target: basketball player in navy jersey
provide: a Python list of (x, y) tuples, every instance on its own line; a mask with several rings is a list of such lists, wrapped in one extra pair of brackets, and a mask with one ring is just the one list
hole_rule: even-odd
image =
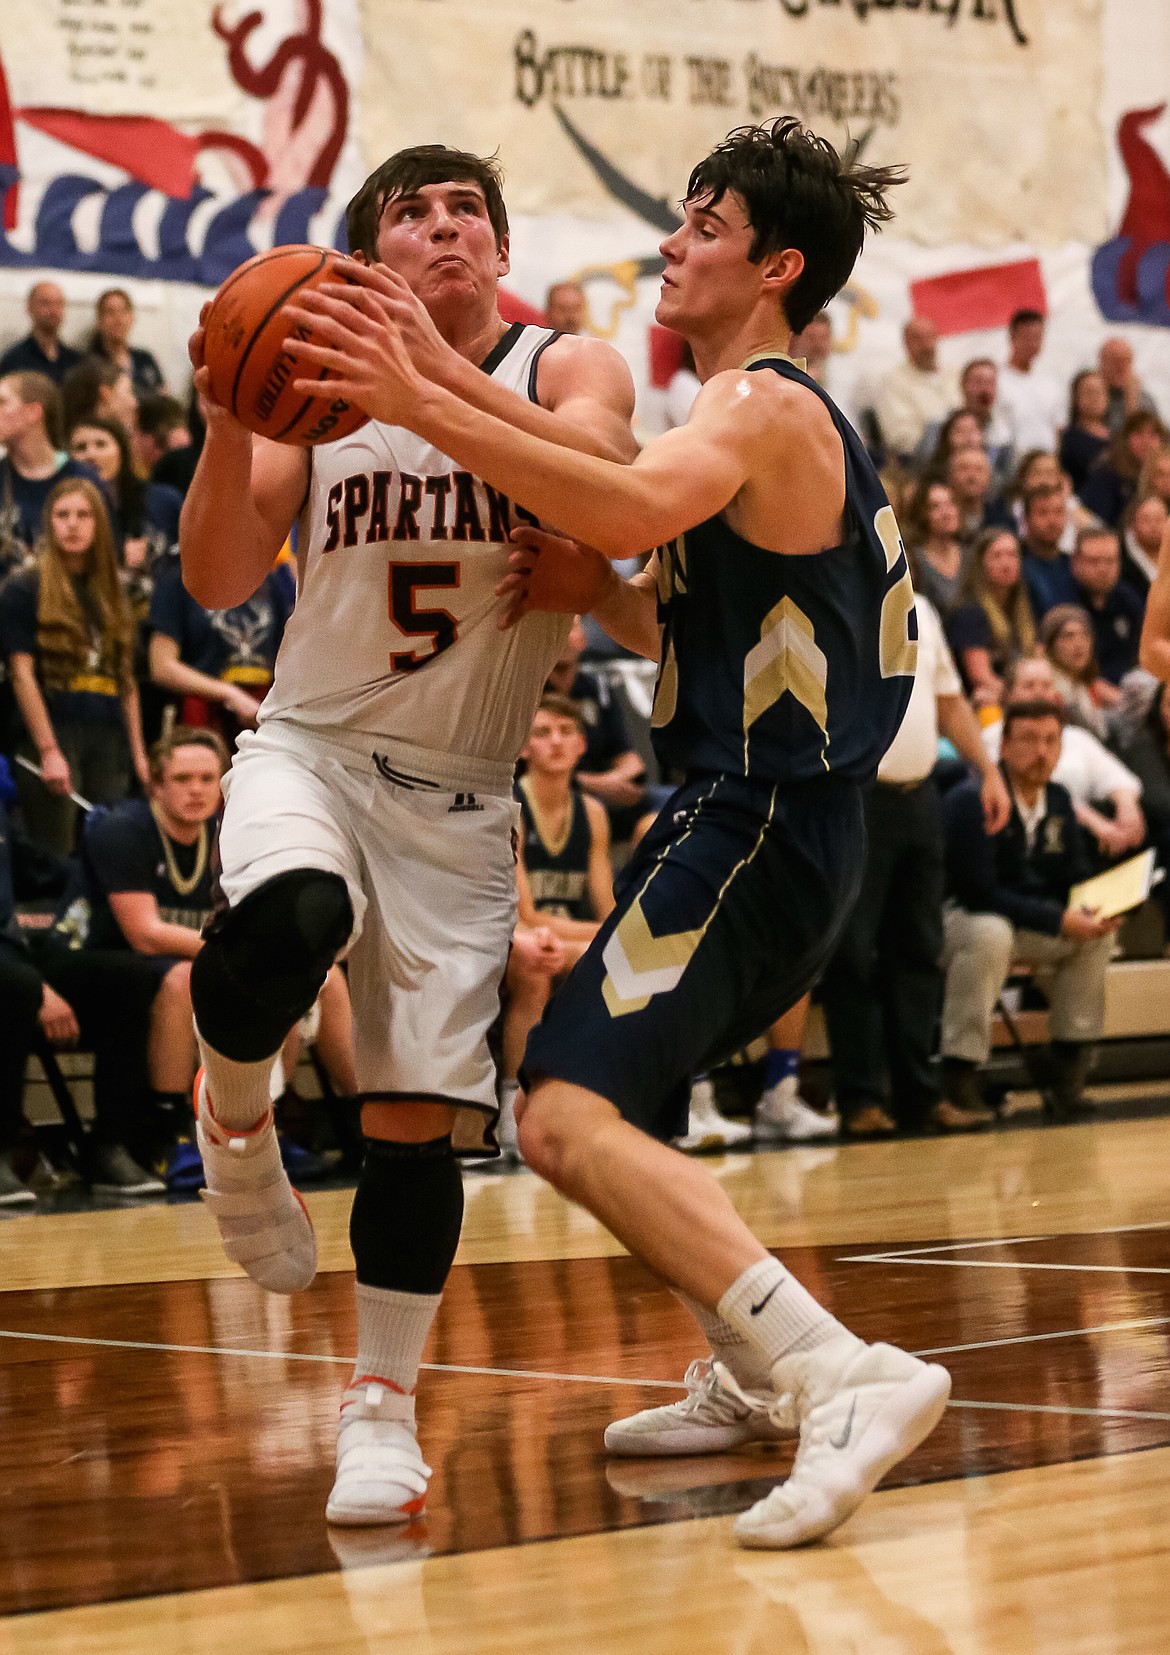
[[(517, 879), (519, 920), (528, 929), (546, 927), (560, 942), (565, 972), (580, 958), (614, 905), (609, 820), (603, 805), (574, 786), (575, 769), (586, 751), (585, 719), (581, 705), (566, 696), (545, 693), (536, 712), (528, 742), (522, 752), (527, 767), (516, 788), (521, 817)], [(510, 960), (503, 1040), (499, 1133), (501, 1148), (513, 1158), (518, 1158), (514, 1112), (518, 1072), (529, 1032), (540, 1020), (555, 979), (521, 971), (521, 962)]]
[[(337, 1473), (326, 1515), (341, 1525), (404, 1521), (423, 1507), (429, 1474), (415, 1437), (414, 1392), (422, 1350), (457, 1246), (463, 1202), (458, 1150), (494, 1147), (495, 1073), (487, 1042), (515, 919), (513, 773), (536, 706), (569, 629), (569, 617), (532, 615), (513, 636), (499, 630), (496, 588), (507, 571), (511, 522), (533, 519), (523, 499), (490, 488), (418, 436), (380, 422), (310, 451), (255, 438), (210, 398), (201, 331), (190, 342), (197, 387), (208, 403), (208, 436), (182, 516), (183, 580), (205, 607), (231, 608), (260, 586), (295, 521), (299, 529), (298, 597), (256, 731), (242, 735), (225, 787), (221, 884), (225, 901), (192, 971), (191, 990), (204, 1070), (195, 1095), (208, 1198), (229, 1256), (270, 1291), (307, 1288), (317, 1267), (313, 1225), (281, 1168), (268, 1099), (269, 1074), (287, 1033), (313, 1003), (335, 957), (348, 953), (365, 1152), (350, 1223), (357, 1282), (358, 1364), (342, 1404)], [(355, 258), (394, 271), (419, 302), (412, 343), (429, 371), (458, 397), (531, 434), (618, 463), (632, 458), (632, 384), (623, 360), (608, 345), (502, 321), (496, 295), (508, 265), (508, 225), (496, 164), (439, 145), (398, 153), (375, 172), (350, 204), (346, 223)]]
[(586, 606), (618, 640), (661, 661), (653, 723), (658, 756), (687, 775), (626, 870), (615, 909), (528, 1043), (518, 1135), (528, 1164), (597, 1218), (692, 1305), (718, 1360), (685, 1401), (642, 1433), (647, 1452), (673, 1452), (722, 1434), (722, 1446), (796, 1425), (801, 1441), (790, 1478), (736, 1521), (745, 1545), (784, 1548), (828, 1534), (940, 1420), (950, 1375), (889, 1345), (864, 1345), (819, 1305), (751, 1233), (710, 1175), (660, 1142), (680, 1129), (688, 1078), (759, 1033), (817, 980), (855, 899), (864, 861), (862, 795), (905, 712), (917, 655), (912, 589), (895, 518), (862, 444), (824, 391), (784, 355), (785, 344), (847, 281), (867, 230), (890, 218), (885, 192), (901, 175), (841, 160), (830, 146), (788, 119), (735, 132), (691, 173), (684, 224), (661, 245), (667, 263), (657, 317), (691, 344), (702, 388), (686, 424), (649, 444), (630, 468), (566, 451), (504, 425), (429, 379), (409, 340), (415, 306), (399, 282), (372, 277), (349, 303), (341, 288), (304, 302), (325, 342), (299, 348), (308, 369), (327, 372), (322, 388), (424, 435), (503, 490), (520, 489), (541, 517), (612, 559), (658, 546), (649, 574), (623, 584), (597, 556), (544, 539), (514, 610)]

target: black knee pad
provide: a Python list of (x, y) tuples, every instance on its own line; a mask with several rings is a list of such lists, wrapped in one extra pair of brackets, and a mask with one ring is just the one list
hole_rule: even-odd
[(402, 1143), (368, 1139), (351, 1213), (350, 1238), (359, 1283), (396, 1292), (428, 1295), (441, 1293), (455, 1256), (461, 1229), (464, 1204), (462, 1174), (452, 1148), (450, 1135), (421, 1143)]
[(217, 914), (206, 931), (204, 945), (191, 966), (191, 999), (200, 1035), (217, 1051), (238, 1062), (259, 1061), (277, 1052), (290, 1029), (314, 1004), (330, 967), (352, 931), (353, 911), (345, 881), (337, 874), (302, 868), (275, 877), (254, 890), (236, 906)]

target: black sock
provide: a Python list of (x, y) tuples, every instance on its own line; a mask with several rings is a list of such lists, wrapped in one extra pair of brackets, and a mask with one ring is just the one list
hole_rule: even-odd
[(358, 1281), (365, 1285), (400, 1292), (431, 1295), (441, 1293), (454, 1259), (461, 1228), (464, 1202), (461, 1171), (448, 1136), (417, 1144), (367, 1139), (350, 1221), (350, 1238)]

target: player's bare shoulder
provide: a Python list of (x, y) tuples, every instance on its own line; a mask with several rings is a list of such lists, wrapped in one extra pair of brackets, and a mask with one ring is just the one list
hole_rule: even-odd
[(716, 373), (703, 386), (693, 406), (690, 419), (729, 423), (746, 437), (756, 436), (777, 447), (814, 441), (821, 437), (840, 445), (830, 413), (818, 396), (806, 387), (777, 373), (735, 368)]
[(542, 351), (537, 366), (536, 395), (542, 406), (555, 411), (572, 401), (593, 400), (628, 423), (633, 417), (635, 393), (631, 372), (624, 358), (614, 347), (599, 339), (570, 335), (562, 335), (553, 339)]
[(845, 468), (843, 443), (828, 408), (817, 394), (803, 385), (771, 371), (737, 369), (715, 374), (703, 387), (693, 406), (688, 425), (708, 425), (713, 439), (736, 446), (749, 474), (724, 514), (730, 526), (750, 542), (784, 554), (804, 555), (832, 543), (844, 504)]

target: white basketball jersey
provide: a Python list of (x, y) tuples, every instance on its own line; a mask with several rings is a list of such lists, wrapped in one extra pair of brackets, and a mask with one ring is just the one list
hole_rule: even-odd
[[(507, 632), (497, 628), (502, 606), (494, 590), (507, 571), (509, 530), (519, 521), (537, 522), (532, 515), (404, 428), (371, 422), (345, 439), (313, 449), (309, 492), (299, 523), (299, 585), (297, 602), (279, 651), (274, 682), (260, 714), (261, 722), (285, 721), (351, 745), (388, 743), (401, 764), (403, 746), (450, 760), (469, 759), (482, 785), (485, 771), (500, 766), (499, 782), (506, 787), (546, 680), (568, 633), (571, 617), (533, 613)], [(546, 329), (516, 324), (504, 335), (483, 366), (497, 381), (536, 401), (536, 368), (541, 351), (556, 336)]]

